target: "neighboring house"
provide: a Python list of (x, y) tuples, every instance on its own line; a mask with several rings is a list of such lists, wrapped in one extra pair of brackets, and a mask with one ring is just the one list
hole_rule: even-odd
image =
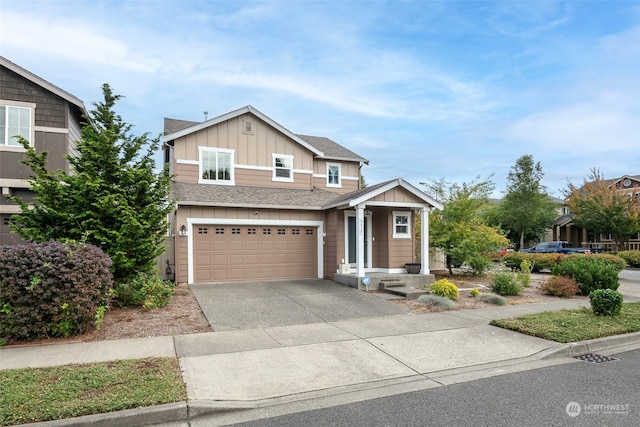
[[(572, 221), (573, 217), (566, 203), (563, 206), (563, 215), (556, 220), (553, 226), (553, 240), (565, 240), (570, 242), (577, 247), (598, 247), (602, 248), (606, 251), (610, 251), (614, 245), (613, 236), (595, 236), (587, 230), (581, 227), (574, 225)], [(611, 189), (627, 195), (640, 203), (640, 175), (625, 175), (618, 178), (607, 180)], [(640, 233), (630, 238), (628, 250), (640, 250)]]
[(429, 275), (428, 212), (432, 207), (443, 208), (437, 201), (404, 180), (399, 178), (360, 189), (361, 167), (369, 163), (366, 159), (327, 138), (295, 134), (250, 105), (200, 123), (165, 119), (164, 158), (174, 176), (172, 190), (177, 206), (171, 227), (168, 264), (175, 263), (175, 281), (188, 283), (293, 278), (334, 278), (339, 272), (360, 278), (370, 273), (406, 273), (405, 264), (414, 261), (415, 236), (414, 215), (422, 215), (422, 275)]
[(83, 102), (74, 96), (6, 59), (0, 56), (0, 235), (0, 245), (11, 244), (21, 241), (19, 237), (10, 231), (9, 226), (13, 214), (19, 213), (19, 206), (8, 199), (12, 196), (19, 196), (27, 202), (33, 200), (33, 193), (28, 182), (32, 171), (19, 161), (25, 158), (25, 150), (14, 136), (19, 135), (25, 138), (38, 151), (48, 151), (48, 169), (52, 171), (60, 169), (68, 171), (69, 165), (64, 154), (73, 154), (75, 141), (80, 139), (81, 120), (86, 111)]

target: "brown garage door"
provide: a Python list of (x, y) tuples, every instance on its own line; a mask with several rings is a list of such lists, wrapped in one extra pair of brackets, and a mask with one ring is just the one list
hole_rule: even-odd
[(194, 225), (194, 282), (260, 280), (284, 278), (317, 278), (317, 228), (313, 227), (247, 226), (207, 225)]

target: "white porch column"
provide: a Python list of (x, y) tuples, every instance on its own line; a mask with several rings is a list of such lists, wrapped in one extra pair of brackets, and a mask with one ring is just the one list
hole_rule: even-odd
[(420, 274), (425, 275), (430, 274), (429, 257), (429, 209), (425, 207), (422, 207), (420, 212), (421, 218), (421, 269)]
[(365, 276), (364, 256), (365, 246), (365, 238), (364, 210), (365, 206), (359, 204), (356, 208), (356, 235), (357, 239), (356, 246), (356, 276), (360, 278)]

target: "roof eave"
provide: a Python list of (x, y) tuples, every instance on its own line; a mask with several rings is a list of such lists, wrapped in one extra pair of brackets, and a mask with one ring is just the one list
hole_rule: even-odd
[(83, 101), (66, 91), (25, 69), (0, 55), (0, 65), (1, 65), (53, 93), (63, 99), (79, 108), (88, 117), (88, 112), (83, 102)]

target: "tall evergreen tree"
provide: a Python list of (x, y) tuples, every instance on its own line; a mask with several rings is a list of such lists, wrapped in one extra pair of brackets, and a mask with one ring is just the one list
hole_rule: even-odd
[(507, 184), (505, 196), (498, 206), (496, 216), (502, 228), (506, 231), (511, 239), (519, 241), (519, 248), (523, 249), (525, 240), (542, 237), (546, 231), (552, 226), (553, 222), (558, 216), (554, 204), (548, 195), (545, 187), (541, 183), (544, 176), (540, 162), (534, 162), (533, 155), (522, 155), (511, 169), (507, 177)]
[(148, 132), (138, 137), (131, 134), (132, 125), (125, 123), (113, 108), (121, 96), (114, 95), (108, 84), (102, 86), (104, 101), (96, 103), (83, 125), (81, 136), (75, 147), (77, 155), (67, 157), (71, 166), (69, 174), (60, 170), (53, 172), (47, 171), (47, 152), (38, 153), (23, 139), (22, 144), (28, 150), (24, 163), (34, 171), (30, 183), (35, 193), (35, 200), (31, 203), (15, 197), (23, 212), (14, 216), (14, 231), (24, 238), (41, 242), (52, 239), (85, 241), (100, 247), (112, 258), (115, 280), (123, 279), (137, 272), (152, 272), (156, 259), (164, 250), (163, 240), (167, 229), (166, 216), (174, 208), (169, 196), (170, 177), (167, 171), (155, 172), (153, 156), (159, 146), (159, 138), (150, 139)]

